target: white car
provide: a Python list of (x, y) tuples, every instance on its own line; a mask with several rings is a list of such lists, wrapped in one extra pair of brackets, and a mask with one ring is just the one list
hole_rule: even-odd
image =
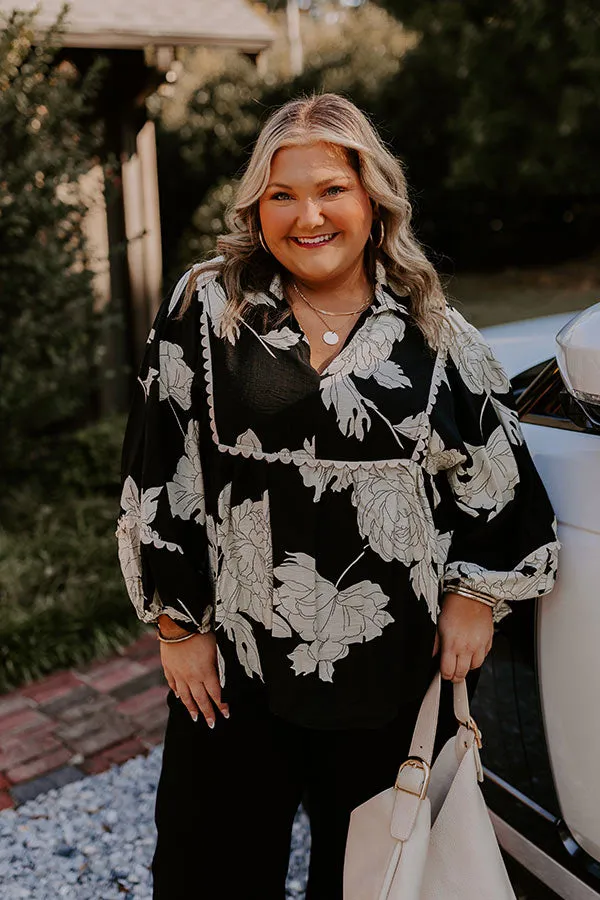
[(525, 438), (555, 508), (562, 547), (557, 585), (549, 597), (513, 605), (514, 613), (501, 621), (490, 657), (481, 674), (473, 709), (484, 736), (485, 794), (501, 845), (516, 860), (564, 900), (600, 899), (600, 302), (583, 313), (549, 317), (484, 329), (484, 334), (512, 378)]

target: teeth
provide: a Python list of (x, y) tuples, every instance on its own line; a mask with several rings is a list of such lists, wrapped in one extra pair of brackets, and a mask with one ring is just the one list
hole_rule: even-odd
[(302, 238), (296, 237), (295, 239), (298, 243), (303, 244), (311, 245), (323, 243), (331, 239), (333, 235), (331, 233), (326, 235), (321, 235), (317, 237), (313, 238)]

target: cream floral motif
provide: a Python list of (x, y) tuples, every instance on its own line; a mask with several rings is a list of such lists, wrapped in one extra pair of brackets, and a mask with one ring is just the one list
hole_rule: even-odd
[(489, 510), (488, 520), (497, 515), (515, 496), (515, 489), (519, 482), (519, 474), (516, 461), (503, 428), (499, 425), (491, 435), (485, 446), (473, 446), (465, 442), (465, 446), (471, 457), (471, 461), (458, 466), (449, 472), (448, 478), (458, 506), (469, 515), (476, 516), (483, 510)]
[(227, 338), (230, 343), (234, 345), (239, 336), (239, 326), (235, 323), (228, 322), (226, 316), (226, 311), (228, 303), (226, 295), (222, 285), (213, 277), (204, 284), (204, 304), (214, 332), (217, 337)]
[(406, 465), (394, 466), (390, 465), (374, 473), (360, 469), (353, 472), (353, 492), (352, 501), (357, 510), (357, 520), (361, 535), (366, 538), (374, 551), (387, 562), (396, 559), (408, 565), (423, 557), (429, 540), (428, 523), (423, 511), (418, 485), (419, 467)]
[(286, 622), (272, 610), (272, 554), (268, 496), (266, 491), (261, 501), (244, 500), (240, 505), (231, 506), (231, 483), (222, 492), (219, 499), (219, 521), (216, 526), (216, 537), (220, 567), (217, 578), (217, 604), (215, 618), (218, 626), (222, 627), (235, 644), (239, 659), (249, 675), (256, 674), (263, 678), (256, 641), (248, 618), (260, 623), (276, 637), (290, 636), (291, 632)]
[(514, 445), (522, 445), (524, 440), (517, 412), (505, 405), (495, 397), (490, 397), (491, 402), (510, 442)]
[(449, 550), (451, 534), (440, 534), (435, 527), (424, 485), (423, 470), (414, 464), (387, 468), (374, 474), (366, 471), (356, 470), (353, 480), (354, 488), (352, 501), (357, 510), (357, 521), (360, 533), (368, 540), (373, 550), (387, 562), (397, 560), (410, 567), (409, 576), (417, 597), (424, 598), (433, 621), (437, 618), (441, 571)]
[(327, 487), (336, 493), (352, 485), (351, 471), (347, 465), (333, 461), (316, 461), (299, 463), (298, 468), (306, 488), (315, 487), (314, 503), (318, 503)]
[(160, 549), (164, 548), (169, 551), (183, 553), (182, 548), (175, 543), (164, 541), (151, 527), (156, 515), (159, 497), (162, 487), (154, 487), (142, 492), (141, 499), (139, 490), (132, 477), (128, 476), (124, 483), (121, 499), (122, 513), (117, 524), (118, 555), (128, 593), (139, 617), (144, 621), (154, 621), (160, 609), (160, 604), (155, 597), (149, 607), (143, 593), (142, 580), (141, 543), (151, 544)]
[(370, 316), (352, 340), (327, 367), (325, 376), (321, 380), (322, 401), (327, 409), (333, 407), (337, 415), (338, 424), (343, 434), (362, 440), (372, 421), (366, 408), (371, 408), (377, 414), (377, 410), (373, 403), (362, 396), (351, 376), (362, 379), (374, 378), (380, 385), (388, 389), (411, 387), (411, 382), (399, 365), (388, 359), (395, 343), (403, 339), (405, 332), (405, 322), (392, 312), (383, 312), (375, 316)]
[(498, 600), (507, 601), (519, 601), (549, 592), (555, 580), (559, 547), (559, 542), (555, 541), (541, 546), (527, 556), (511, 571), (498, 571), (486, 569), (474, 563), (459, 561), (448, 564), (445, 569), (444, 578), (444, 586), (450, 590), (461, 582), (472, 589), (486, 593)]
[(193, 377), (193, 370), (185, 363), (183, 350), (180, 345), (167, 341), (161, 340), (159, 344), (159, 363), (160, 367), (159, 384), (159, 399), (164, 400), (169, 398), (175, 400), (182, 409), (189, 410), (191, 406), (191, 392)]
[(384, 608), (390, 600), (375, 583), (363, 581), (343, 590), (318, 574), (314, 558), (303, 553), (289, 554), (285, 562), (274, 570), (274, 576), (283, 583), (275, 590), (274, 603), (277, 611), (303, 640), (288, 657), (296, 675), (307, 674), (317, 671), (320, 680), (332, 682), (334, 672), (334, 663), (349, 655), (349, 645), (368, 641), (380, 636), (384, 627), (394, 620)]
[(464, 383), (471, 392), (477, 395), (494, 392), (501, 393), (507, 393), (510, 389), (510, 383), (501, 365), (495, 358), (490, 348), (477, 330), (472, 326), (455, 310), (449, 310), (448, 316), (454, 328), (454, 332), (449, 346), (450, 355), (457, 367)]
[(196, 523), (203, 525), (205, 521), (205, 497), (203, 477), (199, 449), (199, 425), (197, 421), (191, 420), (188, 425), (184, 446), (184, 455), (180, 458), (173, 480), (167, 483), (166, 487), (172, 516), (188, 520), (193, 519)]
[(156, 377), (159, 373), (158, 370), (151, 367), (149, 367), (148, 372), (145, 379), (143, 380), (138, 376), (138, 381), (141, 385), (143, 389), (146, 399), (148, 398), (151, 386)]
[(270, 331), (265, 334), (261, 335), (262, 341), (278, 349), (288, 349), (298, 343), (301, 338), (301, 334), (292, 331), (288, 326), (282, 328)]

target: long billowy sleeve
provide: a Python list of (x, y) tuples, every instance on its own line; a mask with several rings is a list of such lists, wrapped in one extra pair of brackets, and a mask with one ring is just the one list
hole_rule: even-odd
[(480, 333), (452, 309), (450, 316), (454, 331), (450, 343), (446, 366), (446, 386), (450, 399), (451, 431), (458, 434), (456, 445), (464, 461), (447, 469), (446, 495), (449, 503), (452, 537), (443, 576), (443, 590), (450, 591), (461, 586), (486, 594), (498, 601), (494, 614), (496, 622), (511, 610), (507, 602), (544, 595), (552, 589), (556, 577), (558, 550), (555, 516), (543, 484), (533, 463), (521, 431), (508, 378)]
[(117, 529), (119, 560), (129, 595), (138, 616), (144, 622), (154, 623), (160, 614), (165, 613), (189, 630), (204, 632), (210, 630), (213, 607), (211, 583), (208, 576), (206, 523), (203, 480), (199, 449), (199, 430), (194, 408), (192, 386), (199, 363), (199, 301), (196, 294), (182, 318), (177, 318), (187, 275), (178, 284), (171, 298), (163, 303), (149, 336), (125, 435), (122, 456), (122, 485), (121, 508)]

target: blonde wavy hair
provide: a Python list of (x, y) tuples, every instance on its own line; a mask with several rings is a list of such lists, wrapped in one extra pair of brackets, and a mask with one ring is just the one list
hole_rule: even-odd
[(259, 239), (260, 229), (259, 200), (268, 185), (272, 158), (281, 148), (324, 142), (344, 148), (385, 228), (385, 236), (379, 249), (370, 238), (365, 247), (365, 261), (368, 276), (374, 281), (376, 260), (382, 261), (392, 286), (404, 294), (410, 293), (410, 313), (432, 347), (439, 346), (445, 321), (445, 296), (438, 276), (411, 231), (412, 208), (408, 198), (407, 183), (400, 163), (386, 147), (367, 117), (348, 99), (331, 92), (288, 101), (272, 114), (260, 132), (247, 167), (238, 185), (235, 198), (227, 214), (226, 221), (230, 231), (217, 239), (218, 258), (196, 267), (189, 279), (181, 313), (190, 305), (198, 276), (213, 269), (219, 273), (229, 302), (228, 323), (235, 326), (253, 306), (246, 294), (267, 289), (274, 275), (279, 272), (285, 282), (286, 273), (274, 257), (263, 249)]

